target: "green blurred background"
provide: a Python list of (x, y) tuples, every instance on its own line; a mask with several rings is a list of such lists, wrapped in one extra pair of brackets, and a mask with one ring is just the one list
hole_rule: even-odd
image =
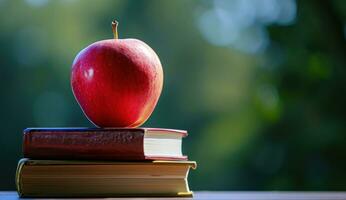
[(163, 65), (165, 76), (164, 90), (156, 109), (145, 126), (187, 129), (191, 135), (184, 140), (184, 152), (199, 163), (198, 169), (190, 173), (190, 185), (193, 190), (346, 190), (346, 47), (345, 42), (346, 2), (342, 0), (301, 0), (221, 0), (199, 1), (185, 0), (165, 1), (153, 0), (149, 1), (71, 0), (0, 0), (0, 86), (1, 90), (0, 107), (0, 190), (14, 190), (14, 176), (17, 162), (21, 157), (22, 130), (27, 127), (92, 126), (84, 116), (72, 94), (69, 81), (71, 64), (75, 56), (81, 49), (98, 40), (112, 38), (111, 21), (116, 18), (120, 23), (119, 30), (121, 38), (138, 38), (150, 45), (158, 54)]

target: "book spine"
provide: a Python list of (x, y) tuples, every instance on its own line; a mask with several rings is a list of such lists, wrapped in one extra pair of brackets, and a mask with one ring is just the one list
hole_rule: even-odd
[(25, 164), (27, 160), (28, 159), (22, 158), (24, 159), (19, 160), (16, 171), (15, 178), (15, 183), (17, 192), (19, 197), (22, 197), (23, 193), (22, 187), (22, 183), (21, 176), (23, 167)]
[(145, 160), (143, 144), (144, 134), (144, 130), (134, 130), (130, 131), (126, 130), (120, 130), (114, 131), (110, 130), (98, 131), (66, 131), (68, 132), (60, 131), (32, 131), (24, 131), (23, 150), (24, 157), (35, 159), (74, 159), (111, 160)]

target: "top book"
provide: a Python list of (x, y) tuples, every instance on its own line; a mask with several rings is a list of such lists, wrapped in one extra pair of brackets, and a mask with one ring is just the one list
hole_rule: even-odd
[(34, 159), (62, 159), (66, 160), (70, 159), (85, 160), (145, 160), (187, 160), (187, 156), (182, 155), (182, 138), (187, 136), (187, 132), (183, 130), (166, 129), (156, 128), (28, 128), (24, 130), (23, 149), (24, 157)]

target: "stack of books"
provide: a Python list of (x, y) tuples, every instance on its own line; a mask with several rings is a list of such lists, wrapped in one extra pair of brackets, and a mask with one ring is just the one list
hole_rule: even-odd
[(21, 197), (103, 197), (136, 196), (144, 197), (151, 196), (163, 197), (192, 196), (187, 179), (190, 168), (196, 168), (196, 162), (187, 161), (187, 157), (182, 154), (182, 139), (187, 136), (187, 132), (180, 130), (149, 128), (111, 128), (107, 129), (91, 128), (30, 128), (24, 130), (23, 149), (24, 158), (19, 161), (16, 176), (17, 191)]

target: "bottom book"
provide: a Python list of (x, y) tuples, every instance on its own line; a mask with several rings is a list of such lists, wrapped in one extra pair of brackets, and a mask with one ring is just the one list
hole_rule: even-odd
[(192, 196), (192, 192), (189, 188), (187, 179), (190, 168), (196, 169), (196, 162), (190, 161), (156, 161), (134, 162), (111, 162), (77, 161), (47, 160), (32, 160), (23, 158), (19, 161), (16, 174), (16, 184), (18, 193), (20, 197), (106, 197), (129, 196), (139, 196), (143, 197), (156, 196), (165, 196), (169, 197), (186, 196)]

